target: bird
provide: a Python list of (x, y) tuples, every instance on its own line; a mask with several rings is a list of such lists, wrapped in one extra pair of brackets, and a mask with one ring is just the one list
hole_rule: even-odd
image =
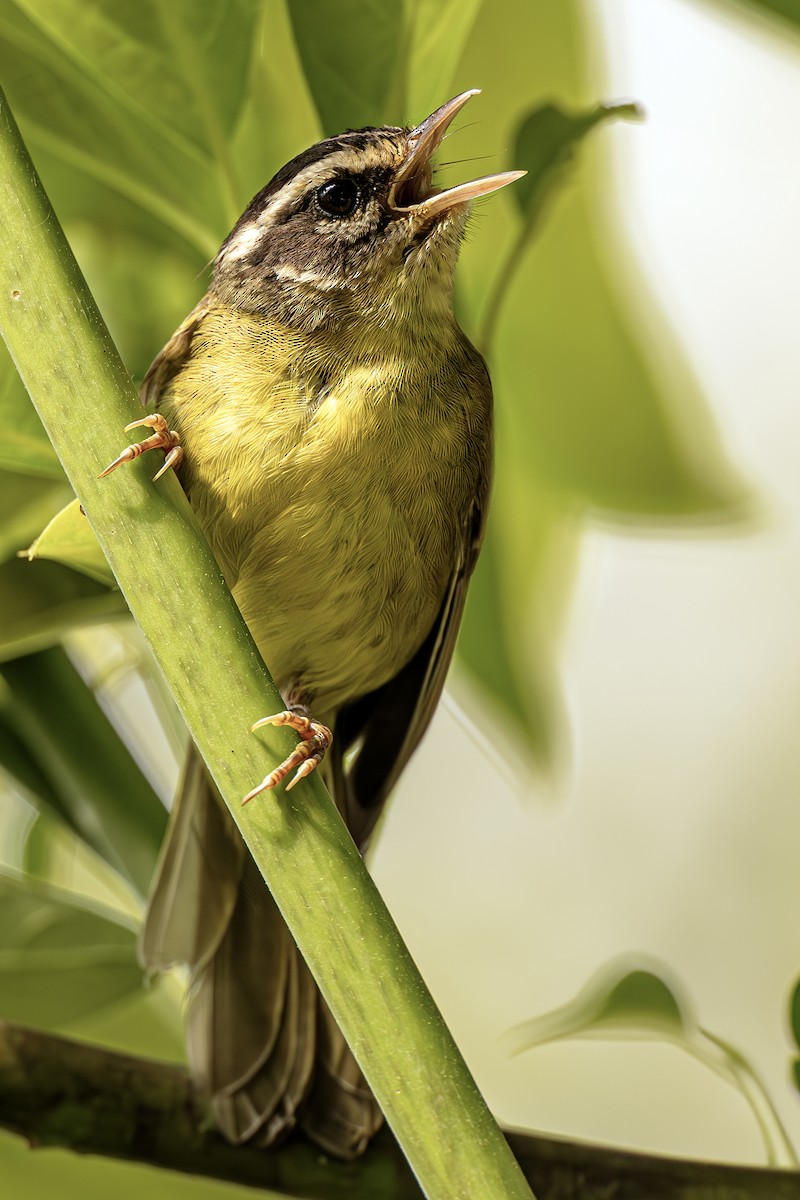
[[(415, 127), (367, 127), (322, 140), (290, 160), (250, 202), (214, 259), (210, 287), (154, 360), (143, 381), (141, 399), (152, 412), (125, 428), (150, 427), (150, 435), (124, 450), (103, 475), (153, 449), (167, 452), (159, 474), (174, 469), (287, 707), (258, 723), (287, 724), (300, 735), (296, 751), (243, 799), (249, 802), (320, 768), (356, 844), (363, 852), (387, 798), (431, 720), (442, 690), (483, 535), (492, 469), (492, 392), (486, 365), (455, 321), (454, 274), (471, 202), (520, 178), (524, 171), (501, 172), (441, 190), (434, 185), (433, 157), (456, 115), (478, 90), (455, 96)], [(186, 1018), (188, 1063), (228, 1141), (269, 1147), (299, 1129), (325, 1152), (347, 1160), (363, 1153), (383, 1117), (196, 749), (189, 750), (151, 892), (141, 943), (142, 962), (154, 973), (182, 963), (190, 968)]]

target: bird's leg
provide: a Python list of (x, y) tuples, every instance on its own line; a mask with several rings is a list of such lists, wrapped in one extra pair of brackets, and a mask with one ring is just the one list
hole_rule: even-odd
[(99, 478), (105, 477), (125, 462), (130, 462), (149, 450), (160, 448), (167, 452), (164, 464), (154, 477), (154, 481), (160, 478), (170, 468), (177, 469), (183, 458), (183, 450), (180, 444), (180, 436), (175, 432), (168, 429), (167, 423), (161, 414), (155, 413), (125, 425), (125, 432), (141, 426), (147, 426), (155, 430), (151, 436), (140, 442), (130, 445), (108, 466), (100, 473)]
[(251, 727), (253, 731), (265, 725), (289, 726), (300, 735), (301, 740), (293, 753), (244, 798), (243, 803), (247, 803), (256, 796), (276, 786), (296, 767), (295, 774), (284, 790), (289, 791), (298, 781), (311, 773), (321, 762), (333, 739), (331, 729), (313, 720), (307, 708), (298, 705), (291, 710), (287, 710), (262, 718)]

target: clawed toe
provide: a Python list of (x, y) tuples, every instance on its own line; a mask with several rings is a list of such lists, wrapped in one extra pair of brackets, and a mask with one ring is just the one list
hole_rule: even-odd
[(153, 449), (164, 449), (167, 453), (164, 464), (154, 477), (155, 482), (171, 468), (177, 469), (183, 458), (183, 452), (180, 442), (180, 435), (169, 429), (162, 414), (155, 413), (132, 422), (124, 427), (125, 432), (145, 425), (155, 430), (151, 436), (138, 443), (130, 445), (110, 464), (99, 474), (98, 478), (104, 478), (124, 463), (132, 461), (147, 451)]
[(309, 775), (322, 761), (333, 740), (332, 730), (308, 716), (295, 711), (286, 710), (261, 719), (252, 726), (253, 731), (266, 725), (292, 727), (302, 739), (290, 756), (286, 759), (243, 799), (244, 805), (256, 796), (275, 787), (294, 769), (295, 773), (285, 790), (290, 790), (303, 778)]

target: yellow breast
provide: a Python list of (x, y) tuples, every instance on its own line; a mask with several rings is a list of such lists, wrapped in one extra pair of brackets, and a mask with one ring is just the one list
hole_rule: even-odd
[(411, 657), (432, 626), (456, 560), (459, 542), (489, 450), (490, 394), (481, 362), (452, 323), (421, 357), (412, 346), (390, 346), (374, 328), (351, 338), (290, 333), (262, 318), (216, 309), (207, 314), (194, 339), (190, 358), (166, 390), (160, 408), (182, 437), (187, 459), (180, 476), (255, 638), (285, 698), (299, 700), (325, 714), (386, 681)]

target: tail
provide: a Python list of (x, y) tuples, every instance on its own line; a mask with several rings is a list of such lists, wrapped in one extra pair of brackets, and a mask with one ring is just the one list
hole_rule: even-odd
[(140, 945), (143, 962), (150, 970), (164, 970), (175, 964), (188, 964), (191, 973), (187, 1012), (187, 1043), (190, 1068), (199, 1085), (210, 1095), (218, 1127), (230, 1141), (273, 1145), (297, 1125), (324, 1151), (345, 1159), (358, 1156), (382, 1122), (382, 1115), (357, 1066), (237, 829), (196, 751), (191, 747), (161, 855)]

